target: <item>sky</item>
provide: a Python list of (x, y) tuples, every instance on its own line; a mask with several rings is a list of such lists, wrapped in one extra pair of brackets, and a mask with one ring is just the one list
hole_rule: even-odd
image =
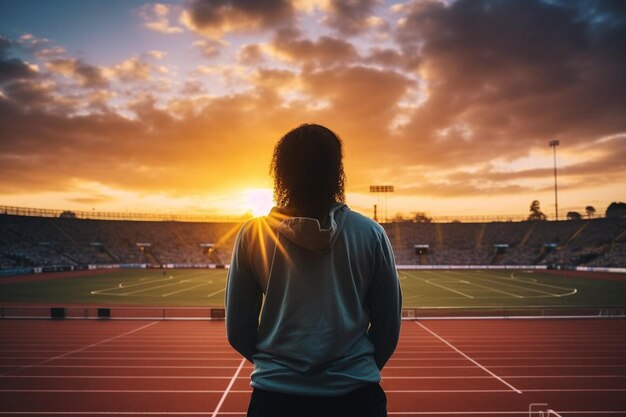
[[(66, 1), (0, 0), (0, 205), (77, 210), (238, 215), (251, 210), (258, 215), (271, 206), (272, 180), (268, 172), (274, 145), (285, 133), (303, 123), (320, 123), (335, 131), (344, 143), (348, 205), (370, 216), (376, 203), (388, 217), (424, 212), (432, 216), (527, 215), (532, 200), (539, 200), (548, 218), (554, 218), (553, 150), (547, 142), (558, 139), (557, 156), (560, 218), (569, 210), (582, 212), (591, 204), (601, 213), (613, 201), (626, 201), (626, 2), (606, 0), (406, 0), (233, 0), (153, 2), (128, 0), (82, 0)], [(369, 193), (369, 185), (394, 185), (394, 192), (385, 199)]]

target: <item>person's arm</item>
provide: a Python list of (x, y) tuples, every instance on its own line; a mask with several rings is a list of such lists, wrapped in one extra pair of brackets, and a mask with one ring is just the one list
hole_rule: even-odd
[(248, 360), (252, 362), (252, 356), (255, 350), (259, 314), (262, 302), (262, 291), (253, 276), (247, 252), (244, 226), (237, 237), (229, 270), (225, 296), (227, 338), (232, 347)]
[(393, 353), (397, 345), (400, 331), (402, 306), (401, 291), (394, 258), (388, 238), (383, 230), (376, 245), (375, 262), (375, 271), (372, 284), (368, 294), (370, 321), (368, 336), (373, 343), (375, 348), (374, 357), (378, 367), (382, 369)]

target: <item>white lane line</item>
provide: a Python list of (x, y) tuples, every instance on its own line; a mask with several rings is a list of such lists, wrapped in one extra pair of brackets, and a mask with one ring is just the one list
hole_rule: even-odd
[(211, 417), (216, 417), (218, 414), (228, 394), (231, 390), (242, 368), (246, 361), (247, 360), (243, 357), (240, 364), (228, 385), (216, 407)]
[[(143, 376), (127, 375), (14, 375), (16, 376), (9, 375), (5, 376), (0, 376), (0, 378), (13, 379), (196, 379), (200, 380), (225, 379), (229, 380), (233, 377), (227, 376), (195, 376), (147, 375)], [(580, 379), (588, 378), (592, 379), (617, 378), (626, 378), (626, 375), (507, 375), (507, 379)], [(493, 377), (489, 375), (473, 376), (395, 376), (383, 375), (384, 380), (449, 380), (492, 379)], [(242, 377), (240, 376), (236, 379), (246, 379), (249, 377)]]
[[(160, 411), (0, 411), (0, 415), (195, 415), (206, 415), (206, 412), (180, 411), (181, 412), (171, 411), (166, 412)], [(424, 411), (414, 412), (410, 411), (394, 412), (389, 412), (386, 414), (395, 415), (435, 415), (439, 416), (456, 415), (513, 415), (528, 416), (528, 411), (481, 411)], [(571, 410), (569, 411), (559, 411), (563, 414), (609, 415), (619, 414), (625, 414), (626, 410)], [(246, 412), (234, 412), (220, 412), (220, 415), (246, 415)]]
[(111, 368), (134, 369), (204, 369), (234, 369), (236, 366), (202, 366), (198, 365), (182, 366), (170, 366), (166, 365), (152, 366), (130, 365), (110, 365), (105, 365), (32, 365), (31, 368), (86, 368), (107, 369)]
[[(182, 394), (205, 393), (226, 393), (222, 390), (116, 390), (64, 389), (1, 389), (0, 393), (7, 393), (11, 392), (16, 393), (161, 393)], [(428, 389), (426, 390), (384, 390), (388, 393), (510, 393), (511, 389), (446, 389), (438, 390)], [(539, 389), (525, 389), (525, 392), (537, 392), (541, 393), (546, 392), (626, 392), (626, 388), (572, 388), (558, 389), (543, 388)], [(229, 390), (228, 393), (245, 393), (250, 394), (253, 390)], [(219, 414), (219, 412), (214, 412), (213, 416)], [(220, 400), (219, 407), (223, 402)], [(222, 399), (226, 398), (223, 394)]]
[(10, 369), (4, 373), (0, 374), (0, 376), (4, 376), (9, 374), (13, 372), (18, 372), (22, 370), (31, 368), (36, 367), (40, 367), (45, 364), (54, 360), (60, 359), (72, 354), (77, 353), (102, 344), (122, 337), (136, 332), (144, 329), (158, 323), (158, 321), (155, 321), (142, 326), (112, 337), (103, 340), (78, 349), (73, 350), (57, 356), (51, 357), (41, 362), (36, 364), (26, 365), (16, 368)]
[(208, 295), (207, 294), (207, 298), (209, 298), (220, 293), (225, 291), (225, 288), (223, 288), (219, 290)]
[(56, 375), (15, 375), (17, 376), (8, 375), (6, 376), (0, 376), (0, 378), (17, 379), (15, 378), (24, 379), (50, 379), (48, 378), (55, 379), (209, 379), (231, 379), (231, 376), (182, 376), (160, 375), (138, 376), (132, 375)]
[(431, 334), (461, 355), (498, 380), (519, 394), (522, 394), (522, 392), (488, 369), (461, 351), (446, 340), (419, 322), (417, 320), (415, 323)]

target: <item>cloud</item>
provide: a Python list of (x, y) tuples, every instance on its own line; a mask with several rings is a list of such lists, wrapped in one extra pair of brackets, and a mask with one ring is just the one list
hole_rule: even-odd
[[(405, 56), (414, 56), (419, 63), (418, 73), (424, 81), (424, 94), (428, 99), (412, 113), (403, 133), (404, 140), (398, 141), (398, 149), (413, 149), (417, 162), (435, 165), (469, 163), (500, 157), (519, 157), (533, 148), (546, 146), (549, 139), (560, 138), (570, 144), (579, 144), (601, 136), (626, 130), (626, 109), (625, 82), (626, 61), (617, 46), (626, 34), (626, 21), (624, 8), (610, 8), (611, 2), (543, 2), (538, 0), (480, 1), (461, 0), (448, 4), (433, 0), (412, 1), (402, 9), (407, 12), (394, 35)], [(454, 126), (463, 126), (473, 134), (469, 139)]]
[(103, 68), (103, 74), (109, 78), (116, 78), (123, 82), (140, 81), (150, 80), (152, 72), (155, 68), (149, 63), (139, 56), (135, 56), (127, 59), (111, 67)]
[(342, 0), (330, 0), (325, 9), (327, 13), (323, 20), (324, 23), (341, 33), (345, 35), (355, 35), (371, 28), (386, 28), (387, 26), (385, 21), (379, 17), (372, 14), (374, 6), (379, 2), (375, 0), (352, 0), (348, 1)]
[[(392, 12), (399, 21), (389, 42), (373, 44), (366, 26), (377, 6), (375, 2), (350, 2), (342, 12), (330, 1), (299, 2), (293, 6), (277, 2), (216, 1), (192, 3), (184, 16), (195, 32), (207, 36), (194, 45), (210, 58), (221, 52), (220, 59), (192, 68), (172, 64), (165, 52), (154, 50), (103, 67), (69, 55), (46, 39), (30, 50), (24, 47), (38, 40), (31, 34), (17, 43), (40, 59), (41, 72), (23, 59), (12, 58), (13, 41), (0, 37), (0, 176), (12, 179), (0, 183), (0, 191), (69, 190), (78, 181), (98, 183), (117, 190), (176, 195), (206, 195), (219, 189), (257, 183), (266, 177), (272, 146), (283, 133), (305, 121), (328, 125), (345, 140), (349, 190), (359, 192), (380, 181), (395, 184), (397, 194), (438, 198), (546, 193), (551, 188), (551, 161), (547, 141), (560, 138), (559, 187), (600, 189), (609, 183), (624, 184), (626, 153), (626, 98), (624, 94), (624, 11), (610, 2), (515, 0), (410, 1)], [(342, 13), (348, 16), (344, 29), (304, 32), (293, 27), (303, 18), (316, 19), (328, 13), (328, 25)], [(187, 78), (177, 79), (169, 72), (167, 80), (158, 73), (177, 70)], [(69, 87), (59, 74), (77, 80)], [(43, 165), (56, 168), (42, 173)]]
[(248, 65), (253, 66), (258, 64), (264, 61), (264, 57), (262, 45), (256, 44), (245, 44), (240, 47), (237, 53), (236, 59), (239, 64), (244, 65)]
[(229, 43), (222, 41), (204, 39), (194, 41), (193, 46), (199, 49), (202, 55), (206, 58), (213, 58), (219, 56), (221, 52), (221, 49), (227, 47)]
[(285, 61), (303, 65), (301, 66), (325, 67), (333, 65), (356, 61), (359, 57), (357, 50), (353, 45), (340, 39), (327, 36), (322, 36), (316, 40), (304, 39), (299, 32), (292, 30), (279, 30), (270, 44), (267, 45), (266, 50), (275, 57)]
[(144, 21), (144, 26), (149, 29), (165, 34), (177, 34), (183, 32), (183, 28), (171, 25), (169, 20), (172, 10), (172, 6), (159, 3), (154, 4), (147, 4), (141, 7), (139, 11), (139, 15)]
[(291, 24), (295, 16), (294, 8), (289, 0), (258, 0), (254, 1), (244, 0), (194, 0), (189, 8), (182, 13), (181, 22), (192, 31), (215, 39), (219, 39), (229, 33), (242, 33), (257, 32)]
[(9, 51), (13, 46), (14, 42), (7, 38), (0, 35), (0, 83), (11, 81), (13, 80), (30, 78), (34, 77), (37, 73), (36, 69), (31, 65), (17, 58), (10, 58)]
[(108, 81), (104, 74), (104, 71), (98, 67), (90, 65), (79, 59), (57, 59), (46, 63), (46, 67), (53, 72), (68, 77), (76, 79), (81, 86), (94, 88), (108, 85)]

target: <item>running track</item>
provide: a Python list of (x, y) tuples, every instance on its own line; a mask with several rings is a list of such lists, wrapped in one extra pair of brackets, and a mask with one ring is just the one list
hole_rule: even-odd
[[(0, 415), (39, 416), (43, 415), (120, 416), (244, 416), (250, 392), (248, 377), (252, 367), (230, 348), (226, 340), (223, 322), (176, 321), (0, 320)], [(528, 416), (529, 403), (546, 403), (561, 416), (626, 416), (626, 319), (559, 320), (440, 320), (404, 322), (399, 347), (383, 372), (383, 385), (388, 395), (390, 416), (465, 416)]]

